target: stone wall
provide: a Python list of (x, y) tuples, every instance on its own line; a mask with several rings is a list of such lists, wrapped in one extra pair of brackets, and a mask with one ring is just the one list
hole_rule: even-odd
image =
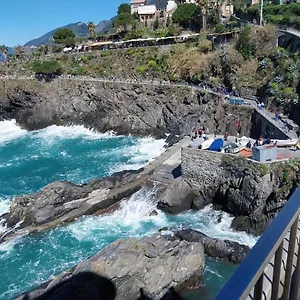
[(270, 136), (270, 138), (277, 139), (287, 139), (287, 135), (286, 135), (280, 130), (265, 118), (263, 116), (256, 112), (255, 111), (252, 117), (252, 124), (251, 137), (257, 139), (261, 136), (265, 137), (266, 136)]
[(257, 235), (261, 234), (289, 196), (300, 183), (298, 172), (299, 168), (299, 160), (292, 160), (263, 164), (231, 154), (225, 154), (189, 148), (182, 148), (182, 174), (184, 179), (190, 184), (197, 196), (193, 204), (196, 209), (201, 209), (207, 204), (212, 203), (218, 208), (230, 213), (237, 217), (233, 224), (235, 228), (249, 232)]

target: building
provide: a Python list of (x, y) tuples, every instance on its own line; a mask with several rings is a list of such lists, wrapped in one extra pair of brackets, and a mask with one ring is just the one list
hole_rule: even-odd
[(253, 159), (260, 162), (265, 162), (277, 160), (277, 146), (275, 145), (264, 145), (260, 146), (254, 147), (252, 149), (252, 159)]
[(155, 20), (155, 19), (157, 15), (157, 10), (155, 5), (146, 5), (142, 6), (139, 6), (137, 11), (141, 22), (145, 22)]
[(234, 6), (230, 4), (230, 2), (225, 1), (225, 3), (224, 1), (220, 7), (220, 12), (222, 17), (224, 18), (228, 18), (233, 14), (234, 10)]
[(138, 7), (143, 6), (146, 4), (146, 0), (130, 0), (131, 14), (139, 12), (138, 11)]

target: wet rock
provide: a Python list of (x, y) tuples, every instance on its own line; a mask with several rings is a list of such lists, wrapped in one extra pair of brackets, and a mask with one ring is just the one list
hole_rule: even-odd
[(157, 216), (158, 214), (159, 213), (155, 210), (154, 210), (148, 215), (151, 216)]
[(61, 222), (65, 222), (71, 220), (84, 214), (104, 213), (108, 213), (111, 206), (111, 212), (117, 209), (116, 202), (124, 197), (130, 196), (136, 190), (129, 189), (125, 189), (116, 195), (112, 199), (107, 198), (109, 190), (126, 185), (134, 181), (143, 169), (135, 171), (125, 171), (116, 173), (111, 176), (100, 179), (94, 180), (89, 183), (81, 185), (77, 185), (66, 181), (52, 183), (48, 185), (42, 190), (36, 193), (30, 195), (26, 195), (14, 198), (11, 204), (9, 212), (0, 217), (5, 219), (6, 224), (9, 230), (0, 237), (2, 241), (22, 229), (26, 229), (33, 231), (40, 226), (45, 226), (52, 224), (58, 225)]
[(175, 232), (175, 236), (181, 239), (181, 240), (185, 240), (191, 242), (199, 242), (203, 244), (205, 253), (209, 256), (212, 257), (224, 258), (234, 263), (240, 263), (248, 254), (250, 250), (249, 246), (244, 245), (240, 245), (239, 243), (227, 240), (223, 240), (215, 238), (212, 238), (198, 231), (190, 229), (179, 230), (179, 231)]
[(192, 204), (195, 197), (195, 195), (190, 185), (181, 177), (174, 179), (173, 183), (169, 185), (161, 196), (156, 207), (164, 211), (175, 214), (188, 210), (192, 208)]
[[(62, 295), (68, 294), (68, 284), (65, 283), (77, 280), (78, 275), (86, 273), (91, 273), (102, 278), (105, 278), (113, 284), (116, 290), (116, 300), (128, 300), (137, 299), (141, 294), (141, 289), (144, 296), (153, 299), (160, 299), (170, 290), (177, 290), (186, 287), (191, 283), (199, 285), (205, 262), (204, 250), (201, 243), (197, 243), (177, 240), (174, 242), (168, 240), (160, 234), (156, 234), (151, 237), (145, 237), (139, 240), (133, 238), (126, 240), (121, 239), (111, 244), (87, 260), (80, 263), (71, 270), (58, 276), (45, 286), (43, 285), (44, 292), (41, 297), (50, 300), (55, 298), (47, 298), (48, 293), (59, 290)], [(89, 290), (98, 288), (81, 279), (81, 286), (89, 285)], [(34, 291), (27, 294), (28, 299), (38, 299), (31, 296)], [(40, 286), (37, 290), (41, 290)]]

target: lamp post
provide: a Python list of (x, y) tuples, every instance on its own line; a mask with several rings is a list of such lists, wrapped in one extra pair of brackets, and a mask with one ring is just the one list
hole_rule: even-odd
[(264, 25), (262, 24), (263, 22), (263, 0), (260, 0), (260, 26)]

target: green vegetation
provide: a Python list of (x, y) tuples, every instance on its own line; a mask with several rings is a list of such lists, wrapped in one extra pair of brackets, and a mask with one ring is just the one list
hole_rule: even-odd
[(93, 22), (89, 21), (88, 24), (87, 24), (90, 35), (90, 37), (94, 37), (95, 33), (96, 26)]
[(238, 50), (244, 57), (244, 58), (248, 59), (253, 56), (254, 52), (254, 48), (250, 40), (251, 29), (252, 28), (248, 25), (244, 27), (240, 33), (236, 43), (236, 50)]
[[(263, 14), (265, 19), (269, 22), (278, 25), (284, 25), (300, 29), (300, 3), (290, 3), (292, 4), (277, 5), (269, 4), (265, 4)], [(246, 14), (254, 18), (258, 19), (259, 15), (259, 4), (257, 4), (252, 6), (245, 10), (245, 14)]]
[(43, 62), (37, 61), (32, 64), (32, 69), (36, 74), (53, 75), (53, 74), (60, 75), (62, 72), (62, 68), (58, 61), (54, 60), (49, 60), (51, 61), (41, 61)]
[(199, 23), (200, 18), (201, 20), (201, 12), (199, 8), (196, 4), (184, 3), (180, 4), (173, 14), (172, 17), (173, 22), (178, 24), (184, 28), (187, 29), (198, 29), (200, 28)]
[(118, 12), (117, 10), (118, 15), (122, 14), (123, 13), (131, 13), (131, 9), (129, 4), (125, 3), (121, 4), (118, 8)]
[(57, 30), (53, 35), (54, 42), (58, 44), (62, 44), (66, 46), (74, 46), (75, 44), (75, 35), (73, 31), (67, 28), (61, 28)]
[(118, 7), (118, 15), (115, 21), (114, 22), (114, 27), (118, 29), (118, 28), (122, 28), (125, 31), (127, 31), (129, 26), (131, 26), (135, 24), (136, 22), (136, 16), (131, 14), (131, 9), (129, 4), (124, 4), (126, 3), (122, 4)]

